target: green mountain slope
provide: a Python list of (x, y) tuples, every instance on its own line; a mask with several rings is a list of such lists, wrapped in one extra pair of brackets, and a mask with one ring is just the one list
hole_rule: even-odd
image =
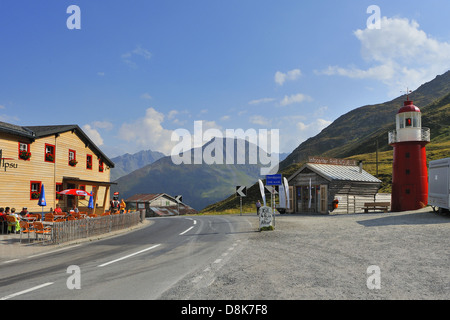
[[(287, 177), (292, 174), (305, 163), (309, 156), (321, 156), (362, 160), (364, 164), (364, 169), (383, 181), (380, 192), (391, 192), (393, 148), (388, 145), (388, 131), (395, 129), (395, 116), (406, 98), (402, 96), (388, 102), (372, 106), (366, 106), (353, 110), (337, 119), (319, 134), (302, 143), (299, 147), (280, 164), (280, 173)], [(422, 126), (430, 128), (431, 132), (431, 142), (427, 146), (427, 160), (429, 161), (450, 156), (450, 72), (447, 72), (417, 89), (410, 97), (421, 110), (422, 114)], [(233, 194), (226, 199), (205, 208), (202, 212), (239, 212), (239, 199)], [(261, 198), (258, 184), (254, 184), (248, 190), (248, 197), (244, 199), (244, 210), (254, 211), (254, 203)], [(378, 163), (377, 160), (377, 146), (378, 144)]]
[[(395, 122), (395, 115), (406, 99), (406, 96), (401, 96), (391, 101), (375, 105), (364, 106), (353, 110), (335, 120), (332, 124), (323, 130), (317, 135), (300, 144), (285, 160), (280, 163), (280, 169), (283, 170), (293, 163), (300, 163), (307, 160), (308, 156), (325, 156), (342, 158), (375, 150), (376, 142), (378, 137), (379, 148), (384, 151), (389, 149), (386, 132), (394, 128)], [(450, 92), (450, 70), (448, 72), (421, 86), (417, 90), (412, 93), (410, 97), (419, 108), (425, 113), (427, 106), (432, 106), (435, 102), (439, 101)]]

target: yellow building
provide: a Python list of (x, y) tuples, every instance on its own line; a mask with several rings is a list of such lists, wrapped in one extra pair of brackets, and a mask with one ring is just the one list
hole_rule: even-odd
[(61, 195), (56, 192), (66, 189), (83, 189), (93, 194), (97, 213), (109, 208), (110, 168), (114, 168), (114, 163), (94, 144), (78, 125), (34, 126), (23, 127), (3, 122), (0, 122), (0, 207), (16, 207), (16, 212), (20, 212), (23, 207), (27, 207), (29, 212), (39, 212), (43, 209), (37, 205), (41, 187), (44, 186), (47, 205), (44, 209), (44, 213), (59, 204), (64, 211), (70, 209), (75, 203), (81, 211), (86, 209), (88, 205), (89, 198)]

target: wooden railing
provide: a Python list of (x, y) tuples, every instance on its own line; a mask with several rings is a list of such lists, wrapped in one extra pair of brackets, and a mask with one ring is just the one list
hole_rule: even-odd
[(133, 213), (120, 214), (81, 219), (71, 221), (53, 222), (51, 226), (52, 231), (51, 234), (51, 243), (58, 244), (83, 238), (100, 235), (114, 231), (124, 229), (138, 224), (141, 220), (141, 216), (139, 212), (131, 212)]

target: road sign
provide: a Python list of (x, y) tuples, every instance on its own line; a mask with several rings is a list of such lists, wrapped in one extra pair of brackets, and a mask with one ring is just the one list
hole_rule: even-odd
[(246, 186), (236, 186), (236, 195), (240, 197), (246, 197), (247, 195), (247, 190)]
[(270, 186), (281, 185), (282, 183), (282, 175), (280, 174), (277, 174), (273, 175), (266, 175), (266, 185)]
[(178, 202), (176, 203), (181, 203), (182, 201), (182, 195), (177, 195), (175, 198), (175, 200)]

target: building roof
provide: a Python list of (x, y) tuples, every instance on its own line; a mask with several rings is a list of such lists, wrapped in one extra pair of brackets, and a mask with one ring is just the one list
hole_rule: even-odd
[(125, 201), (134, 202), (150, 202), (158, 198), (163, 195), (163, 193), (159, 193), (157, 194), (136, 194), (126, 199)]
[(36, 126), (19, 126), (3, 122), (0, 122), (0, 132), (4, 132), (10, 134), (27, 138), (33, 141), (36, 139), (59, 134), (66, 132), (71, 131), (77, 134), (80, 139), (85, 143), (86, 147), (91, 147), (95, 154), (105, 162), (110, 168), (114, 168), (114, 164), (95, 144), (84, 132), (78, 125), (58, 125)]
[[(155, 200), (159, 198), (164, 196), (176, 202), (176, 198), (165, 193), (159, 193), (157, 194), (136, 194), (130, 197), (125, 200), (127, 202), (148, 202), (150, 203)], [(184, 205), (186, 205), (182, 202), (179, 203)]]
[(319, 164), (307, 163), (303, 166), (288, 179), (289, 181), (300, 173), (306, 168), (308, 168), (319, 175), (328, 180), (356, 181), (360, 182), (381, 183), (381, 180), (378, 179), (364, 170), (365, 169), (360, 170), (359, 166), (349, 166), (326, 164)]

